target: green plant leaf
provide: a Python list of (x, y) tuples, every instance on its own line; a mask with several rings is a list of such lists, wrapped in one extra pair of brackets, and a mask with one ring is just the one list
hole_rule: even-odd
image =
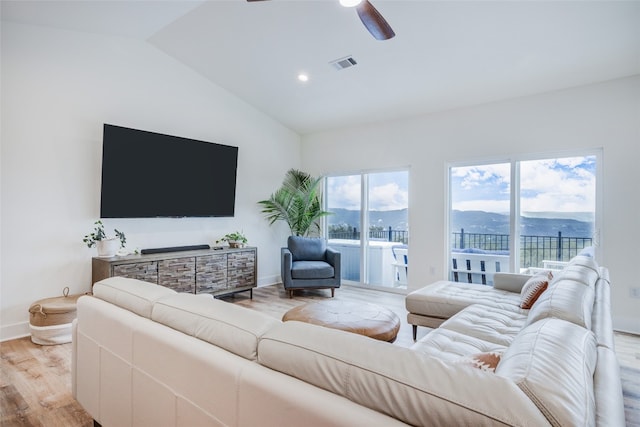
[(320, 232), (319, 219), (332, 213), (322, 210), (320, 191), (321, 177), (315, 178), (304, 172), (291, 168), (286, 174), (281, 187), (266, 200), (258, 201), (263, 207), (262, 212), (270, 225), (280, 220), (286, 222), (290, 229), (292, 235), (306, 236), (312, 231)]

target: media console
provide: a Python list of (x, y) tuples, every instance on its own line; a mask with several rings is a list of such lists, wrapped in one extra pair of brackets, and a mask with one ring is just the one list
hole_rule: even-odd
[(92, 284), (108, 277), (119, 276), (133, 278), (168, 287), (179, 292), (200, 293), (207, 293), (215, 296), (245, 291), (249, 291), (252, 299), (252, 289), (257, 286), (257, 248), (253, 247), (235, 248), (226, 248), (220, 249), (208, 249), (108, 257), (93, 257), (92, 262)]

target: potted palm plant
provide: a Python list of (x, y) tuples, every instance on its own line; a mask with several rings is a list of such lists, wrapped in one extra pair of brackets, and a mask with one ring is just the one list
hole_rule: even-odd
[(305, 172), (291, 168), (286, 174), (281, 187), (267, 199), (258, 202), (262, 207), (262, 212), (270, 225), (280, 220), (286, 222), (294, 236), (307, 236), (314, 232), (319, 235), (320, 229), (319, 219), (331, 213), (322, 209), (322, 203), (320, 191), (321, 177), (316, 178)]
[(94, 230), (89, 234), (84, 236), (83, 241), (89, 248), (96, 246), (98, 251), (98, 256), (103, 257), (111, 257), (115, 255), (120, 248), (124, 248), (126, 243), (126, 238), (124, 233), (114, 228), (115, 236), (107, 236), (102, 222), (99, 220), (94, 223)]

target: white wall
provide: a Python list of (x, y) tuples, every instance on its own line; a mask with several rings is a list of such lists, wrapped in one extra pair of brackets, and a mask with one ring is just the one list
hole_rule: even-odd
[(143, 41), (14, 24), (2, 23), (2, 93), (1, 168), (2, 223), (1, 228), (0, 341), (28, 333), (28, 307), (34, 300), (60, 295), (66, 285), (75, 293), (90, 291), (90, 263), (96, 249), (87, 249), (81, 241), (99, 215), (100, 174), (102, 125), (107, 123), (238, 146), (239, 160), (235, 218), (104, 220), (108, 230), (118, 229), (126, 232), (129, 248), (140, 248), (209, 243), (231, 231), (243, 230), (253, 245), (258, 247), (258, 267), (259, 285), (279, 281), (279, 247), (286, 241), (287, 229), (269, 226), (260, 213), (257, 201), (268, 197), (280, 184), (286, 170), (300, 165), (300, 137), (221, 88), (213, 84)]
[(445, 245), (446, 192), (445, 183), (447, 161), (503, 159), (513, 154), (526, 154), (598, 148), (603, 148), (603, 164), (602, 187), (604, 203), (599, 264), (609, 267), (612, 281), (612, 299), (614, 326), (618, 329), (640, 333), (640, 299), (630, 299), (631, 287), (640, 287), (637, 268), (640, 258), (640, 229), (637, 220), (640, 209), (640, 192), (637, 187), (640, 182), (640, 76), (582, 87), (397, 121), (313, 134), (303, 137), (302, 168), (314, 174), (335, 173), (410, 165), (410, 190), (411, 267), (409, 289), (416, 289), (446, 276)]
[(268, 228), (255, 201), (265, 198), (279, 185), (286, 169), (298, 166), (314, 174), (410, 166), (410, 219), (412, 256), (425, 262), (413, 262), (409, 287), (413, 289), (445, 277), (445, 165), (447, 161), (499, 158), (515, 154), (603, 147), (604, 155), (603, 193), (604, 201), (600, 263), (611, 269), (615, 328), (640, 333), (640, 300), (629, 298), (630, 288), (640, 286), (636, 276), (640, 230), (635, 222), (640, 205), (638, 154), (640, 139), (640, 76), (605, 83), (409, 119), (304, 136), (301, 151), (297, 135), (142, 41), (2, 23), (1, 187), (0, 340), (28, 333), (28, 305), (37, 299), (59, 295), (65, 285), (75, 294), (90, 290), (90, 258), (96, 253), (81, 243), (99, 213), (101, 135), (103, 122), (240, 146), (236, 218), (224, 219), (105, 220), (108, 229), (118, 228), (126, 232), (130, 249), (213, 242), (227, 232), (242, 229), (259, 249), (259, 284), (267, 284), (279, 280), (279, 248), (288, 233), (281, 225)]

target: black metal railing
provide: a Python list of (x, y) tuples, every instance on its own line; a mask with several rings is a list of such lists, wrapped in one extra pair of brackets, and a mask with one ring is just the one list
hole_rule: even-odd
[[(544, 260), (565, 262), (569, 260), (580, 252), (583, 248), (591, 246), (593, 242), (593, 237), (566, 237), (559, 231), (555, 236), (520, 235), (520, 268), (541, 267)], [(509, 252), (509, 234), (467, 233), (462, 228), (459, 232), (453, 232), (452, 249), (462, 250), (467, 249), (474, 249), (491, 252), (496, 251)], [(377, 229), (369, 231), (369, 239), (402, 243), (408, 244), (409, 234), (407, 230), (394, 230), (389, 226), (387, 229)], [(354, 227), (349, 230), (329, 231), (328, 239), (361, 240), (361, 231)]]
[[(554, 236), (542, 236), (520, 235), (520, 268), (540, 267), (543, 260), (558, 261), (567, 261), (577, 254), (584, 248), (593, 245), (593, 237), (564, 237), (560, 231)], [(509, 251), (509, 234), (496, 234), (466, 233), (462, 228), (459, 232), (453, 232), (452, 249), (477, 249), (487, 251)]]
[[(408, 239), (409, 235), (407, 230), (393, 230), (390, 225), (387, 229), (379, 229), (369, 230), (369, 239), (383, 241), (396, 242), (404, 244), (408, 244)], [(329, 231), (328, 236), (329, 239), (337, 239), (360, 240), (361, 236), (361, 231), (354, 227), (347, 231), (342, 230), (340, 231)]]

